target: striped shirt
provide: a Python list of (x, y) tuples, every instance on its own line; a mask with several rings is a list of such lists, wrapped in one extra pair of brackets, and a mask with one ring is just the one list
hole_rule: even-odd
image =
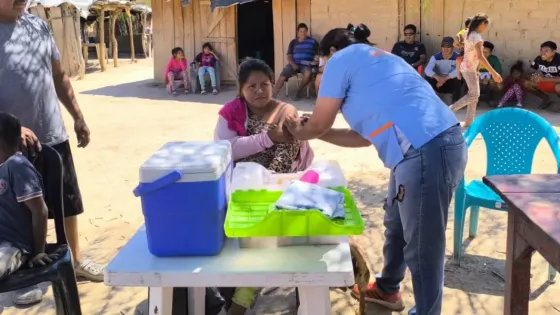
[(316, 40), (308, 36), (308, 37), (301, 41), (297, 39), (292, 40), (289, 45), (287, 55), (292, 55), (293, 60), (296, 65), (308, 65), (313, 62), (315, 57), (318, 53), (319, 44)]

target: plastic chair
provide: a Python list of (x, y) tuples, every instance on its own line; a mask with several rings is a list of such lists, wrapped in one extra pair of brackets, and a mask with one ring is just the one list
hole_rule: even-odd
[[(485, 142), (487, 153), (487, 170), (486, 175), (530, 174), (535, 151), (540, 141), (544, 138), (551, 148), (556, 160), (557, 172), (560, 173), (560, 151), (559, 136), (550, 124), (540, 116), (526, 110), (515, 108), (506, 108), (491, 111), (479, 117), (465, 133), (466, 142), (469, 147), (477, 135), (481, 134)], [(490, 188), (480, 180), (474, 180), (466, 185), (464, 177), (459, 184), (455, 196), (454, 257), (460, 265), (462, 253), (463, 232), (466, 210), (471, 208), (470, 217), (469, 237), (474, 238), (477, 233), (479, 213), (479, 208), (481, 207), (493, 210), (507, 211), (507, 204)], [(556, 272), (550, 265), (548, 278), (550, 282), (555, 282)]]
[[(200, 91), (200, 86), (199, 82), (198, 71), (196, 68), (196, 62), (190, 62), (189, 72), (188, 70), (192, 92), (196, 93), (196, 92)], [(221, 92), (221, 65), (219, 60), (216, 60), (215, 64), (216, 88)], [(207, 72), (204, 77), (207, 83), (206, 86), (207, 90), (212, 88), (210, 80), (210, 76)]]
[[(310, 87), (316, 76), (315, 72), (314, 74), (313, 72), (311, 80), (307, 86), (306, 87), (306, 97), (309, 98), (310, 96)], [(296, 73), (294, 76), (297, 82), (297, 89), (300, 86), (303, 79), (303, 74), (301, 73)], [(289, 95), (289, 82), (285, 82), (285, 94), (287, 98)]]
[(62, 161), (59, 154), (50, 146), (42, 145), (42, 150), (32, 162), (43, 177), (45, 200), (49, 209), (54, 215), (56, 235), (57, 242), (53, 244), (47, 244), (46, 253), (57, 253), (60, 257), (52, 263), (44, 267), (31, 269), (24, 267), (0, 282), (0, 293), (9, 292), (26, 288), (44, 282), (51, 282), (54, 295), (57, 315), (82, 315), (81, 306), (70, 250), (68, 245), (64, 227), (64, 213), (62, 193), (63, 189), (63, 172)]

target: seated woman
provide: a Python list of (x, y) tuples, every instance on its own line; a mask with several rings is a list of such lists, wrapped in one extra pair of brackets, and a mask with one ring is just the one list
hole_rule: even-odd
[[(295, 140), (283, 125), (285, 119), (288, 115), (298, 112), (293, 105), (281, 102), (272, 98), (272, 88), (273, 72), (267, 64), (257, 59), (250, 59), (240, 64), (238, 73), (239, 87), (239, 96), (226, 104), (220, 111), (215, 133), (215, 140), (229, 140), (232, 145), (234, 163), (241, 162), (256, 162), (277, 173), (290, 173), (304, 170), (312, 164), (313, 154), (308, 142)], [(231, 307), (229, 307), (228, 314), (245, 314), (246, 309), (250, 308), (254, 302), (255, 294), (255, 288), (237, 288), (231, 293)], [(225, 290), (220, 290), (229, 305), (229, 298)]]
[[(257, 59), (249, 59), (239, 65), (239, 96), (224, 105), (220, 111), (214, 135), (215, 140), (230, 140), (232, 147), (234, 163), (241, 162), (253, 162), (261, 164), (268, 169), (277, 173), (291, 173), (305, 170), (310, 166), (313, 160), (313, 154), (308, 141), (295, 140), (284, 126), (285, 118), (298, 112), (293, 105), (284, 103), (272, 98), (272, 81), (274, 77), (272, 70), (266, 63)], [(245, 314), (246, 310), (252, 306), (255, 298), (255, 288), (236, 288), (232, 290), (220, 290), (229, 308), (228, 315)], [(353, 244), (352, 246), (352, 259), (355, 266), (367, 266), (362, 255)], [(226, 296), (228, 291), (231, 297)]]

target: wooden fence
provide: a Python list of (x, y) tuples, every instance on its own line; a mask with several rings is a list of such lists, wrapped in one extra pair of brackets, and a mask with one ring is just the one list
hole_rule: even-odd
[(83, 58), (81, 45), (82, 41), (81, 37), (80, 18), (77, 8), (67, 3), (63, 3), (58, 7), (50, 7), (46, 8), (41, 5), (34, 6), (29, 9), (30, 13), (40, 17), (49, 25), (50, 29), (60, 53), (62, 66), (65, 71), (70, 77), (78, 77), (83, 78), (85, 74), (85, 63)]

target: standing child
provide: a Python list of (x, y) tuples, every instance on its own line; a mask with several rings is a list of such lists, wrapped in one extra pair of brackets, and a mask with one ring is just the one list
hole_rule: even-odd
[(168, 92), (173, 95), (177, 95), (176, 89), (174, 84), (175, 80), (182, 80), (185, 88), (185, 93), (188, 94), (189, 92), (189, 79), (187, 71), (187, 61), (185, 58), (183, 49), (179, 47), (172, 48), (172, 56), (169, 61), (166, 67), (165, 72), (165, 79), (167, 86)]
[[(48, 210), (43, 198), (41, 176), (25, 156), (19, 150), (21, 139), (21, 124), (15, 116), (5, 113), (0, 113), (0, 265), (0, 280), (17, 271), (22, 265), (26, 264), (30, 267), (39, 267), (50, 263), (55, 256), (50, 256), (45, 253), (45, 247), (47, 231)], [(33, 304), (41, 301), (43, 294), (39, 286), (34, 286), (15, 292), (14, 303), (18, 305), (24, 305)]]
[(518, 61), (510, 68), (510, 74), (506, 80), (505, 87), (507, 91), (501, 100), (498, 105), (499, 108), (503, 107), (505, 103), (515, 95), (517, 102), (516, 107), (523, 107), (522, 103), (523, 101), (523, 87), (525, 83), (523, 76), (523, 61)]
[(468, 28), (470, 23), (472, 19), (471, 16), (464, 21), (465, 28), (462, 29), (457, 33), (455, 41), (453, 45), (453, 46), (459, 50), (459, 56), (456, 60), (456, 69), (458, 69), (458, 78), (461, 79), (461, 72), (460, 74), (461, 64), (464, 57), (464, 46), (465, 36), (468, 31)]
[(498, 83), (502, 82), (502, 78), (490, 64), (484, 55), (483, 50), (483, 40), (480, 34), (484, 32), (487, 28), (490, 20), (486, 14), (480, 13), (473, 18), (469, 24), (468, 32), (464, 41), (464, 58), (461, 64), (460, 70), (468, 88), (468, 93), (456, 102), (448, 107), (455, 112), (467, 105), (467, 114), (464, 125), (464, 129), (468, 127), (473, 123), (475, 117), (478, 100), (480, 96), (479, 73), (479, 66), (480, 64), (490, 72), (495, 82)]
[(204, 77), (207, 72), (210, 77), (211, 83), (214, 95), (218, 94), (217, 85), (217, 80), (215, 71), (216, 63), (219, 59), (213, 51), (213, 49), (210, 43), (204, 43), (203, 47), (203, 51), (196, 56), (195, 60), (197, 64), (198, 70), (199, 81), (201, 88), (201, 94), (206, 94), (206, 90), (205, 87), (206, 83)]

